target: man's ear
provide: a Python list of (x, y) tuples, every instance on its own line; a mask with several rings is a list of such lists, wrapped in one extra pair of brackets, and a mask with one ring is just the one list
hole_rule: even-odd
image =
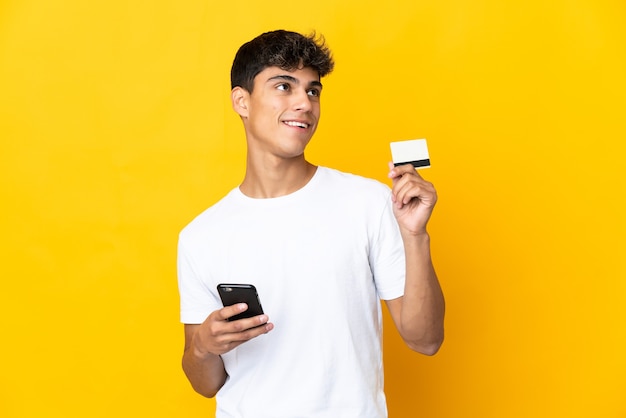
[(244, 118), (248, 116), (248, 104), (249, 94), (246, 90), (239, 86), (237, 86), (232, 89), (231, 94), (231, 99), (233, 108), (240, 116)]

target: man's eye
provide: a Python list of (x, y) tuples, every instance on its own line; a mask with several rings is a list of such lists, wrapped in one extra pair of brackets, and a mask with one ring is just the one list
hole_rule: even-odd
[(308, 91), (308, 95), (316, 97), (319, 97), (321, 93), (318, 89), (311, 89), (309, 90)]
[(288, 91), (289, 89), (289, 85), (285, 83), (284, 83), (277, 85), (277, 89), (283, 91)]

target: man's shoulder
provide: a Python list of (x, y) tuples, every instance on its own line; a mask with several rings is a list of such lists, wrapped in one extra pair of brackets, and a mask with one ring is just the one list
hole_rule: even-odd
[(379, 193), (385, 195), (389, 195), (390, 187), (378, 180), (328, 167), (320, 166), (320, 173), (323, 181), (336, 187), (343, 188), (357, 192), (370, 193)]
[(181, 237), (186, 236), (190, 238), (198, 234), (204, 234), (211, 224), (223, 221), (231, 212), (229, 208), (232, 204), (232, 203), (238, 190), (236, 187), (212, 205), (205, 209), (189, 222), (180, 232)]

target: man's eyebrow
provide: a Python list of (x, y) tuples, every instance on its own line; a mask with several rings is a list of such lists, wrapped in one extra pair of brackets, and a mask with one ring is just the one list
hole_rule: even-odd
[[(281, 80), (288, 81), (294, 84), (299, 84), (299, 80), (293, 76), (281, 74), (269, 78), (267, 81), (268, 82), (277, 80)], [(321, 82), (316, 80), (309, 82), (309, 87), (317, 87), (322, 88), (323, 86)]]

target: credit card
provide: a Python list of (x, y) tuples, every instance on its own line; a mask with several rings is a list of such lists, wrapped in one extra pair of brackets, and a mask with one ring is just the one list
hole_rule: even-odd
[(411, 163), (416, 169), (429, 168), (430, 166), (430, 160), (427, 146), (426, 139), (416, 139), (414, 140), (409, 140), (393, 142), (390, 143), (392, 156), (392, 160), (395, 166)]

